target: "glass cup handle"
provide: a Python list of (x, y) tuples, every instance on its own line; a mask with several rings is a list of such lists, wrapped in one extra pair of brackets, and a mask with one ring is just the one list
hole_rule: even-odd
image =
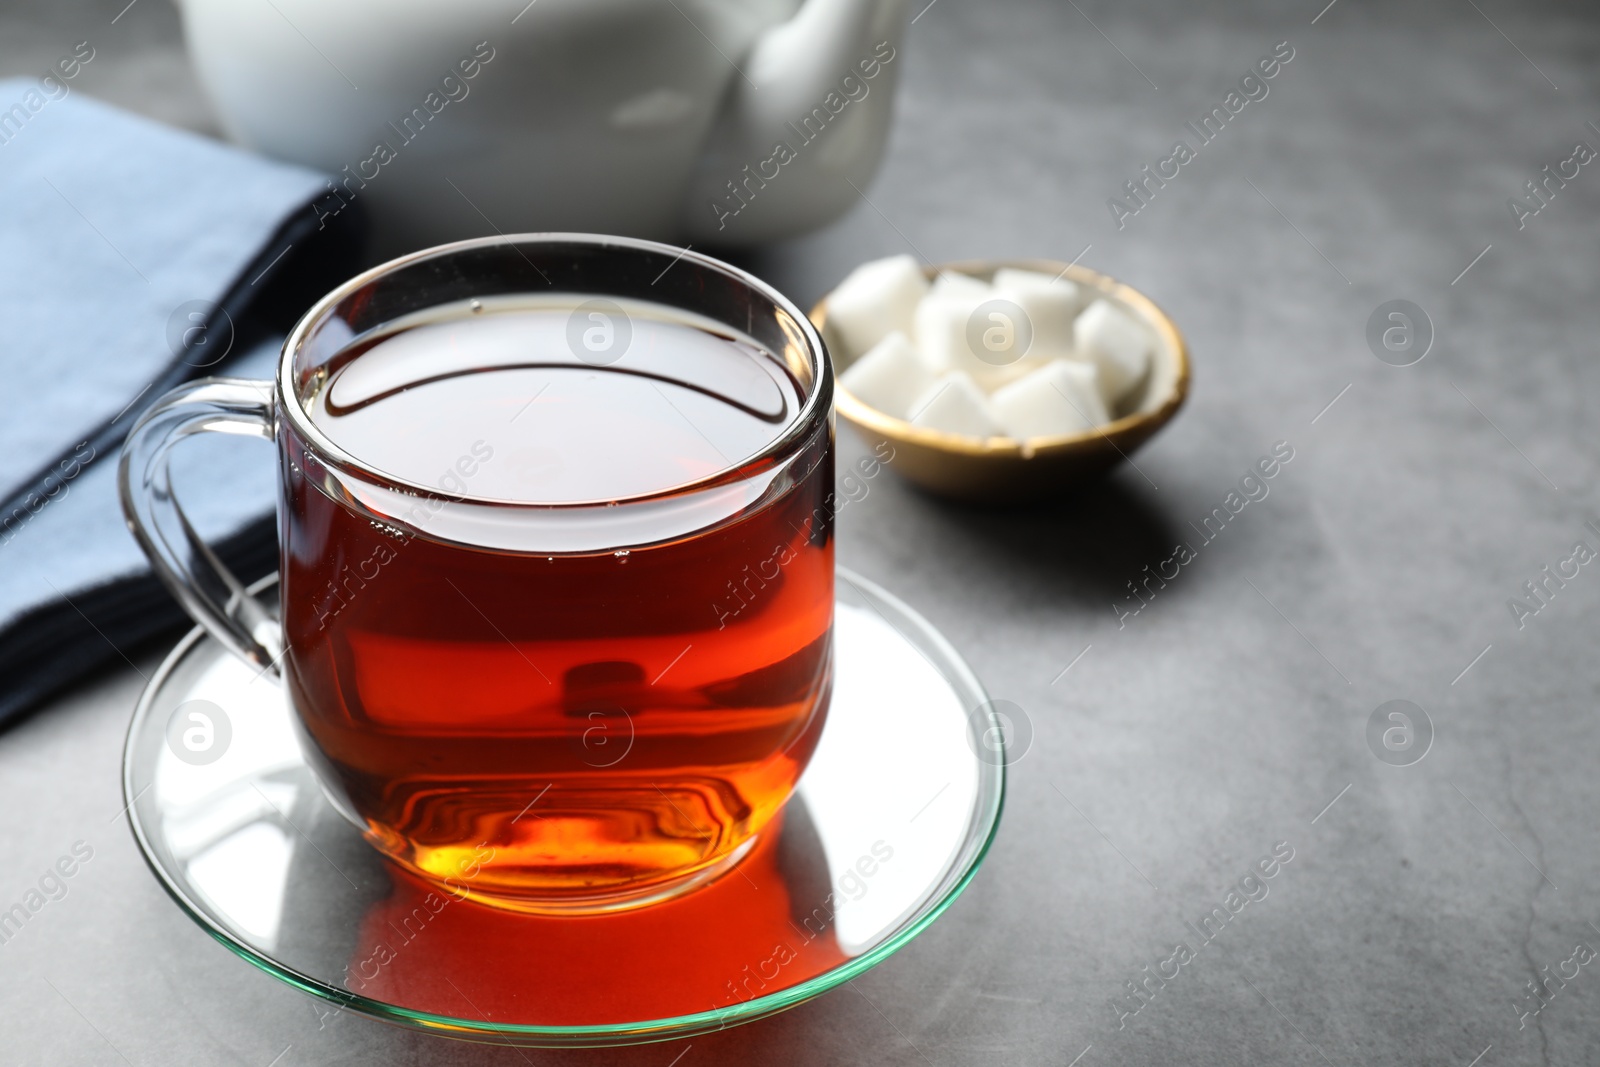
[(187, 384), (166, 393), (136, 422), (124, 445), (119, 466), (119, 494), (126, 521), (156, 574), (193, 619), (236, 655), (276, 674), (284, 645), (279, 618), (253, 598), (194, 531), (172, 491), (169, 467), (170, 450), (183, 438), (206, 431), (274, 439), (273, 382), (246, 379), (210, 378)]

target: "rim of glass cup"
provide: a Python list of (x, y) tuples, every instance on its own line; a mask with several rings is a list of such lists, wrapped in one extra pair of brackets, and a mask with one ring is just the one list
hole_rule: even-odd
[[(552, 231), (474, 238), (423, 249), (383, 262), (353, 277), (322, 297), (299, 319), (282, 344), (273, 380), (279, 410), (300, 440), (326, 468), (341, 474), (353, 475), (388, 489), (452, 503), (499, 508), (548, 511), (592, 509), (665, 500), (748, 479), (754, 467), (768, 460), (782, 460), (811, 430), (824, 403), (831, 409), (834, 377), (830, 358), (819, 332), (800, 308), (772, 286), (741, 268), (691, 249), (639, 238), (589, 233)], [(296, 355), (338, 305), (379, 280), (420, 263), (459, 255), (476, 249), (564, 243), (622, 249), (665, 256), (674, 264), (687, 262), (722, 275), (747, 287), (790, 321), (811, 365), (811, 383), (802, 383), (805, 398), (780, 435), (762, 449), (701, 478), (645, 493), (611, 498), (550, 502), (510, 500), (453, 493), (384, 472), (341, 447), (317, 427), (306, 412), (294, 380)], [(440, 304), (421, 303), (403, 314), (415, 313)], [(343, 350), (365, 334), (354, 335), (338, 347)], [(590, 292), (589, 296), (608, 297), (606, 293)]]

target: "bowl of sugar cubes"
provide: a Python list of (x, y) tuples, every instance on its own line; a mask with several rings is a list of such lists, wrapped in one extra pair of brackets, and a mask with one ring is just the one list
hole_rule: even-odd
[(1055, 497), (1122, 462), (1172, 418), (1187, 398), (1191, 371), (1183, 338), (1169, 318), (1142, 293), (1086, 267), (1043, 260), (961, 262), (925, 269), (910, 254), (875, 260), (856, 268), (810, 312), (839, 370), (837, 410), (874, 448), (893, 447), (891, 467), (914, 483), (941, 496), (986, 503), (1026, 503)]

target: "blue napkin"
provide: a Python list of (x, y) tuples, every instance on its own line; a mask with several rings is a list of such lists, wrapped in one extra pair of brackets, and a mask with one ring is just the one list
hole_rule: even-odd
[[(166, 390), (185, 380), (222, 373), (268, 378), (278, 342), (306, 306), (360, 267), (360, 220), (322, 225), (310, 203), (327, 189), (324, 175), (275, 162), (111, 108), (76, 94), (53, 99), (30, 80), (0, 82), (0, 193), (8, 221), (0, 230), (0, 562), (0, 724), (103, 663), (128, 659), (150, 640), (183, 624), (182, 612), (153, 578), (123, 524), (115, 490), (115, 465), (122, 438), (142, 411)], [(204, 440), (178, 450), (173, 479), (197, 526), (245, 574), (270, 571), (274, 558), (272, 450), (258, 442)]]

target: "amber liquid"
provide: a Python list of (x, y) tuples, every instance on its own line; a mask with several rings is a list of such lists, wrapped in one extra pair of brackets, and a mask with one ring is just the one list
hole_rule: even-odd
[(758, 455), (796, 422), (804, 391), (781, 360), (746, 341), (662, 309), (634, 309), (627, 354), (603, 365), (573, 357), (568, 308), (513, 308), (444, 313), (336, 356), (305, 408), (336, 445), (386, 475), (435, 490), (445, 502), (379, 519), (329, 495), (299, 440), (285, 433), (282, 587), (290, 694), (324, 783), (379, 847), (412, 870), (494, 902), (537, 910), (641, 900), (731, 860), (787, 799), (819, 738), (830, 682), (832, 616), (831, 427), (823, 417), (786, 453), (795, 463), (767, 494), (689, 532), (630, 529), (631, 548), (551, 551), (481, 547), (444, 537), (426, 509), (489, 501), (547, 504), (619, 500), (616, 515), (635, 511), (626, 498), (672, 489), (731, 470), (759, 475), (783, 459)]

